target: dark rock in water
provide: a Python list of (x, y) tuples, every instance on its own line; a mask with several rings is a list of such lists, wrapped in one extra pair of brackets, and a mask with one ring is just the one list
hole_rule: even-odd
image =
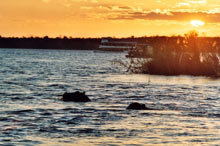
[(127, 109), (138, 110), (154, 110), (149, 108), (148, 108), (144, 105), (146, 104), (142, 104), (135, 102), (133, 103), (131, 103), (127, 108)]
[(81, 92), (78, 91), (71, 93), (64, 93), (62, 100), (66, 102), (90, 102), (91, 100), (87, 97), (89, 96), (85, 95), (85, 92)]

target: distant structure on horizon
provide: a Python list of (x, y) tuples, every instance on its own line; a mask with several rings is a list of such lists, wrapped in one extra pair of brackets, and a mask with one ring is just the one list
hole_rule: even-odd
[(129, 53), (125, 56), (128, 58), (148, 58), (152, 56), (153, 54), (153, 47), (146, 43), (140, 43), (132, 41), (123, 41), (111, 38), (102, 38), (99, 47), (98, 51), (114, 51), (121, 52), (126, 51)]
[(111, 38), (103, 38), (102, 37), (101, 42), (99, 46), (99, 50), (104, 51), (120, 51), (120, 52), (124, 51), (128, 51), (136, 48), (137, 46), (137, 42), (129, 41), (123, 41), (115, 40)]

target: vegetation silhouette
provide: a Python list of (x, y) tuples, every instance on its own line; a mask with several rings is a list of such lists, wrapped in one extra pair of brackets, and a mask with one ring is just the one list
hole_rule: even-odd
[[(146, 57), (142, 58), (137, 56), (137, 58), (130, 57), (128, 62), (124, 62), (120, 60), (116, 60), (115, 62), (128, 68), (129, 71), (136, 73), (142, 73), (158, 75), (184, 75), (203, 76), (220, 77), (219, 49), (219, 45), (220, 43), (219, 38), (203, 37), (199, 37), (197, 31), (191, 31), (183, 36), (185, 37), (178, 36), (176, 37), (155, 37), (148, 40), (149, 44), (153, 47), (153, 53), (150, 57)], [(132, 50), (128, 53), (133, 54), (140, 50)]]
[(100, 39), (98, 38), (69, 38), (65, 36), (64, 37), (50, 38), (47, 36), (41, 38), (39, 37), (27, 37), (29, 38), (24, 37), (20, 38), (16, 37), (12, 37), (8, 38), (4, 37), (0, 37), (0, 48), (15, 48), (34, 49), (61, 49), (80, 50), (92, 50), (98, 48), (100, 41)]

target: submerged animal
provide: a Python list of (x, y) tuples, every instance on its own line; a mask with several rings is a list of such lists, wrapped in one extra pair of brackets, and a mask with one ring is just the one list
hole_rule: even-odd
[(91, 101), (87, 95), (85, 95), (85, 92), (81, 92), (77, 91), (72, 93), (67, 93), (67, 92), (63, 94), (63, 96), (62, 100), (66, 102), (90, 102)]
[(154, 109), (148, 108), (144, 105), (146, 104), (140, 104), (142, 103), (133, 102), (135, 103), (131, 103), (127, 108), (127, 109), (136, 110), (152, 110)]

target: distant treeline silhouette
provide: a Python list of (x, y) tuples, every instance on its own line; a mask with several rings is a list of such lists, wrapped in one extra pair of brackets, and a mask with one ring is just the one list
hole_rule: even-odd
[(74, 49), (81, 50), (90, 50), (97, 49), (99, 45), (100, 41), (100, 39), (96, 38), (66, 38), (68, 37), (60, 38), (50, 38), (46, 36), (42, 38), (38, 37), (30, 37), (26, 38), (26, 37), (21, 38), (11, 37), (0, 37), (0, 48), (17, 48), (36, 49), (67, 49), (76, 50)]
[[(16, 48), (35, 49), (62, 49), (81, 50), (94, 50), (98, 49), (99, 45), (101, 41), (101, 38), (71, 38), (65, 37), (49, 38), (48, 36), (42, 37), (1, 37), (0, 35), (0, 48)], [(148, 43), (152, 42), (152, 40), (159, 38), (157, 37), (142, 37), (136, 38), (132, 36), (131, 37), (123, 38), (112, 38), (108, 37), (112, 40), (110, 41), (128, 41), (142, 43)]]
[[(42, 37), (1, 37), (0, 35), (0, 48), (16, 48), (35, 49), (62, 49), (81, 50), (97, 50), (101, 41), (101, 38), (71, 38), (65, 37), (49, 38), (48, 36)], [(112, 40), (110, 41), (125, 41), (143, 43), (147, 43), (151, 44), (161, 40), (165, 37), (160, 36), (146, 37), (138, 37), (136, 38), (132, 36), (131, 37), (123, 38), (113, 38), (109, 37), (107, 38)]]

